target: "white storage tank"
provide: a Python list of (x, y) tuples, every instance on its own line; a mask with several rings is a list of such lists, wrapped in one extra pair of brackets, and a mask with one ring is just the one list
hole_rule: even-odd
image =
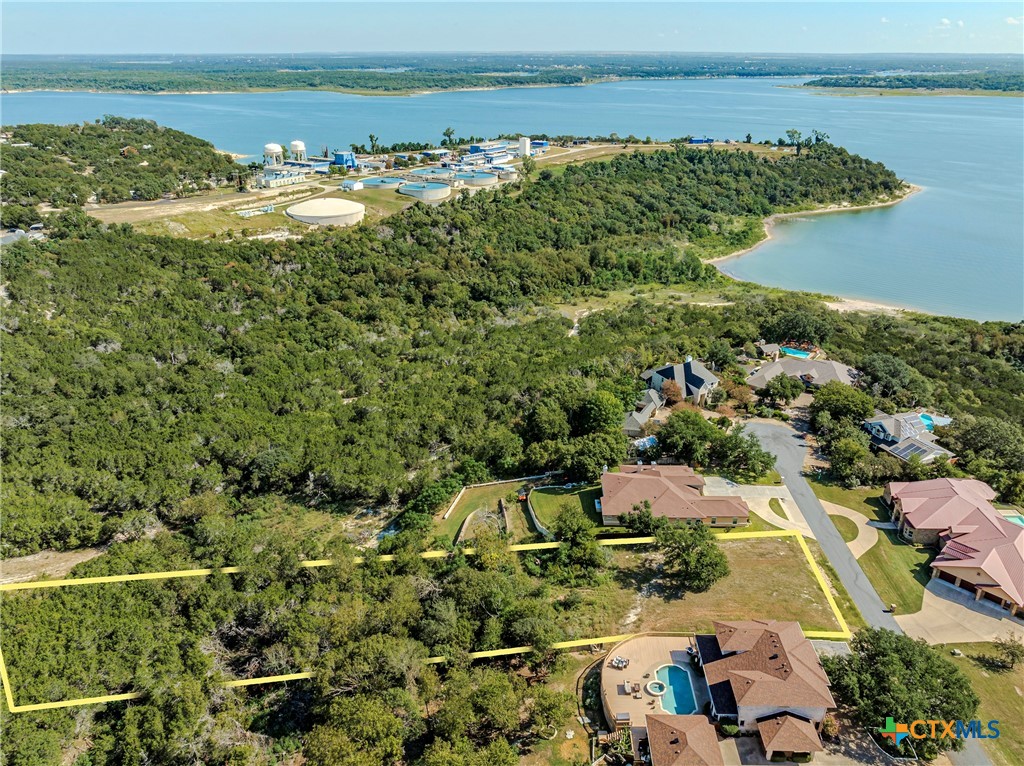
[(530, 137), (522, 136), (519, 139), (519, 157), (531, 156), (531, 141)]
[(365, 206), (351, 200), (336, 198), (316, 198), (299, 203), (288, 208), (285, 213), (295, 220), (314, 225), (352, 226), (358, 223), (363, 219), (365, 212)]
[(445, 199), (451, 194), (451, 189), (448, 184), (437, 182), (424, 182), (420, 183), (407, 183), (398, 188), (399, 193), (410, 196), (423, 201), (436, 201)]
[(267, 143), (264, 147), (264, 165), (280, 165), (283, 160), (283, 149), (280, 144), (272, 143)]

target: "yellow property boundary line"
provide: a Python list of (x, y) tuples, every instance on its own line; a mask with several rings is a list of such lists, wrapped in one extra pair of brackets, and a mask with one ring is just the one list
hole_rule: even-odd
[[(244, 572), (244, 568), (238, 566), (83, 578), (72, 578), (1, 584), (0, 592), (111, 583), (206, 577), (216, 573), (232, 574)], [(852, 634), (803, 536), (795, 530), (775, 530), (763, 532), (715, 533), (714, 538), (721, 540), (736, 540), (774, 538), (795, 538), (840, 627), (841, 631), (803, 631), (806, 638), (848, 640)], [(47, 710), (136, 699), (141, 698), (144, 693), (136, 692), (24, 705), (15, 704), (5, 661), (0, 649), (0, 681), (3, 685), (6, 704), (11, 713)], [(222, 686), (233, 688), (310, 679), (315, 675), (311, 672), (297, 673), (227, 681)], [(620, 642), (639, 634), (632, 633), (552, 643), (551, 648), (556, 650)], [(529, 653), (532, 649), (531, 645), (468, 653), (469, 659), (480, 659)], [(598, 544), (605, 547), (656, 543), (656, 537), (623, 537), (597, 540)], [(562, 544), (557, 541), (511, 545), (508, 549), (514, 552), (556, 549)], [(300, 562), (301, 568), (319, 568), (334, 565), (332, 558)], [(452, 551), (436, 550), (420, 553), (422, 559), (437, 559), (453, 555)], [(427, 658), (428, 665), (446, 662), (445, 656)], [(378, 560), (384, 562), (395, 561), (395, 555), (381, 555)], [(466, 555), (475, 555), (475, 548), (465, 548), (460, 551)], [(356, 564), (365, 563), (365, 557), (353, 557), (352, 562)]]

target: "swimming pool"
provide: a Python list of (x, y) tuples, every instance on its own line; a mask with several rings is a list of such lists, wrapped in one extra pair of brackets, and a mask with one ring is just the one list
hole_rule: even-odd
[(672, 664), (663, 666), (657, 670), (656, 674), (658, 681), (662, 682), (666, 688), (661, 700), (662, 707), (667, 714), (688, 715), (696, 712), (697, 707), (688, 671), (677, 665)]
[(1020, 526), (1024, 526), (1024, 515), (1018, 514), (1012, 515), (1006, 515), (1005, 518), (1009, 521)]
[(811, 356), (811, 353), (803, 350), (789, 347), (782, 346), (781, 349), (786, 355), (794, 357), (803, 358), (807, 358)]
[(934, 422), (932, 416), (926, 413), (921, 413), (919, 416), (928, 431), (934, 431)]

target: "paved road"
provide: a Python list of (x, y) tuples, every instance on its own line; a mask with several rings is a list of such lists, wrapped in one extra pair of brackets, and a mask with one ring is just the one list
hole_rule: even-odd
[[(764, 447), (776, 455), (778, 470), (827, 557), (867, 623), (873, 627), (884, 628), (903, 633), (893, 616), (884, 610), (885, 606), (801, 473), (807, 448), (802, 435), (787, 425), (760, 421), (748, 423), (748, 431), (756, 435)], [(952, 763), (958, 766), (992, 766), (978, 739), (965, 739), (963, 752), (947, 752)]]
[(830, 562), (866, 621), (870, 626), (902, 632), (892, 615), (885, 611), (885, 607), (870, 582), (801, 473), (807, 448), (802, 435), (786, 425), (763, 422), (748, 423), (748, 430), (756, 435), (764, 447), (777, 456), (776, 468), (784, 478), (784, 482)]

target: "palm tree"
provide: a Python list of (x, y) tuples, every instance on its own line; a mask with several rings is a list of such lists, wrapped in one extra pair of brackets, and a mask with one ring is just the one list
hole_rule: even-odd
[(370, 153), (374, 154), (378, 153), (378, 147), (379, 149), (378, 140), (378, 136), (371, 133), (368, 135), (370, 143)]
[(449, 126), (443, 132), (445, 139), (442, 145), (451, 148), (454, 144), (454, 140), (455, 132), (453, 128)]

